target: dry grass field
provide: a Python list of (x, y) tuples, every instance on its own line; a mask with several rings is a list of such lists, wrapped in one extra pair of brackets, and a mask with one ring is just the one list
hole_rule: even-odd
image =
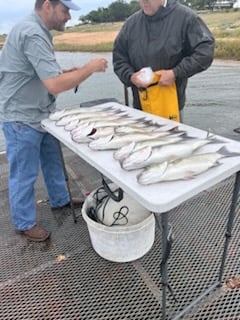
[(56, 45), (60, 43), (70, 44), (71, 45), (75, 44), (82, 45), (93, 45), (97, 44), (113, 42), (118, 33), (118, 31), (101, 31), (97, 32), (85, 32), (81, 33), (75, 32), (69, 33), (65, 33), (58, 35), (54, 36), (54, 45)]

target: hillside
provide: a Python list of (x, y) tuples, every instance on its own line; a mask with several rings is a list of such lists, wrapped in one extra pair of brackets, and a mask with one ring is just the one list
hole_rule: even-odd
[[(81, 25), (66, 29), (66, 31), (62, 33), (57, 32), (53, 32), (54, 46), (57, 51), (88, 51), (92, 52), (111, 51), (112, 49), (113, 42), (123, 23), (119, 22), (117, 23), (105, 23), (93, 25), (88, 24), (86, 25)], [(212, 12), (206, 11), (199, 14), (213, 33), (216, 39), (216, 43), (215, 58), (225, 59), (240, 60), (240, 10), (233, 10), (228, 12), (224, 11), (218, 12)], [(0, 46), (4, 41), (4, 37), (0, 35)]]

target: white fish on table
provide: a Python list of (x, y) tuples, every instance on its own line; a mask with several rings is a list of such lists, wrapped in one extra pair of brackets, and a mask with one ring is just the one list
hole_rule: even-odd
[[(120, 118), (111, 120), (103, 119), (99, 119), (99, 121), (95, 121), (83, 122), (80, 126), (80, 123), (77, 128), (76, 128), (72, 130), (77, 130), (79, 134), (81, 132), (83, 128), (85, 133), (90, 134), (91, 132), (94, 128), (96, 129), (106, 127), (111, 127), (111, 126), (115, 128), (119, 126), (120, 125), (129, 125), (134, 124), (136, 123), (136, 119), (123, 117), (124, 118)], [(87, 129), (90, 132), (88, 133), (87, 133)]]
[(166, 181), (185, 180), (191, 179), (215, 166), (222, 165), (218, 160), (227, 157), (240, 157), (240, 153), (233, 152), (229, 152), (224, 145), (220, 150), (215, 152), (211, 152), (200, 154), (195, 154), (186, 158), (185, 158), (171, 162), (166, 161), (160, 164), (151, 165), (143, 170), (142, 172), (137, 175), (137, 182), (143, 185), (147, 185)]
[(127, 157), (120, 162), (122, 168), (126, 170), (133, 170), (143, 168), (152, 164), (157, 163), (161, 163), (165, 161), (173, 161), (182, 158), (190, 156), (193, 152), (205, 145), (211, 143), (221, 143), (224, 141), (217, 139), (211, 138), (201, 139), (195, 138), (197, 139), (192, 139), (181, 141), (178, 143), (174, 143), (167, 145), (156, 147), (147, 146), (132, 153)]
[(92, 106), (94, 107), (83, 107), (68, 109), (58, 110), (54, 112), (49, 115), (49, 119), (53, 121), (57, 121), (66, 116), (71, 115), (88, 112), (88, 113), (92, 112), (94, 113), (100, 111), (106, 110), (110, 110), (112, 109), (111, 107), (105, 108), (97, 106)]
[(64, 128), (66, 131), (70, 131), (76, 128), (80, 127), (88, 127), (86, 126), (93, 124), (91, 123), (96, 123), (104, 120), (105, 121), (116, 121), (120, 119), (129, 119), (121, 114), (114, 114), (110, 113), (112, 114), (100, 114), (96, 114), (90, 117), (83, 119), (76, 119), (71, 121), (64, 126)]
[(147, 146), (154, 147), (170, 144), (175, 143), (181, 141), (185, 139), (193, 139), (192, 137), (188, 137), (184, 131), (179, 131), (179, 133), (171, 134), (164, 136), (157, 137), (156, 139), (146, 140), (136, 142), (132, 142), (130, 143), (125, 145), (117, 150), (113, 153), (113, 157), (117, 160), (121, 161), (127, 157), (132, 153)]
[(110, 150), (117, 149), (133, 141), (150, 140), (158, 137), (162, 135), (164, 133), (162, 132), (150, 132), (146, 133), (136, 133), (120, 135), (111, 135), (97, 139), (89, 143), (89, 147), (94, 150)]
[(65, 126), (74, 121), (88, 121), (86, 120), (92, 121), (96, 121), (96, 119), (107, 119), (110, 117), (115, 117), (117, 118), (127, 116), (127, 113), (125, 112), (106, 111), (100, 110), (102, 111), (94, 112), (88, 112), (80, 113), (72, 115), (68, 115), (63, 117), (55, 123), (58, 126)]
[[(119, 123), (124, 124), (125, 127), (129, 124), (137, 124), (141, 127), (142, 123), (136, 122), (137, 120), (129, 118), (119, 118), (117, 119), (107, 119), (109, 120), (99, 119), (98, 121), (92, 122), (91, 121), (87, 122), (83, 122), (76, 127), (71, 130), (71, 134), (72, 140), (78, 143), (80, 143), (95, 140), (99, 138), (100, 138), (111, 135), (115, 135), (115, 130), (119, 125)], [(70, 130), (70, 128), (68, 125), (67, 129)]]

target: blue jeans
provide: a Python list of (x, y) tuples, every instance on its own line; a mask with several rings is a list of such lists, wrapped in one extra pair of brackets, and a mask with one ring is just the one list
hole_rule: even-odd
[(62, 206), (69, 202), (69, 195), (65, 179), (60, 150), (58, 142), (55, 138), (48, 133), (35, 130), (29, 126), (18, 122), (5, 122), (2, 127), (6, 142), (6, 149), (9, 166), (9, 198), (12, 220), (17, 230), (27, 230), (33, 227), (36, 223), (36, 214), (34, 190), (34, 185), (39, 173), (39, 166), (41, 165), (44, 180), (47, 190), (50, 203), (52, 207)]

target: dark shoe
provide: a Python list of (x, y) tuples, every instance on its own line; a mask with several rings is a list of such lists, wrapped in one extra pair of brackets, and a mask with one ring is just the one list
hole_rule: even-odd
[(30, 241), (40, 242), (44, 241), (49, 238), (51, 233), (47, 231), (36, 225), (35, 226), (28, 230), (20, 231), (22, 230), (16, 230), (17, 233), (25, 235), (27, 239), (32, 240)]
[[(81, 208), (82, 208), (84, 202), (85, 201), (79, 198), (72, 198), (72, 201), (74, 209)], [(57, 210), (61, 210), (71, 208), (71, 205), (69, 201), (68, 203), (63, 206), (58, 207), (54, 207), (50, 208), (54, 211)]]
[(233, 131), (239, 134), (240, 134), (240, 127), (236, 128), (233, 130)]

